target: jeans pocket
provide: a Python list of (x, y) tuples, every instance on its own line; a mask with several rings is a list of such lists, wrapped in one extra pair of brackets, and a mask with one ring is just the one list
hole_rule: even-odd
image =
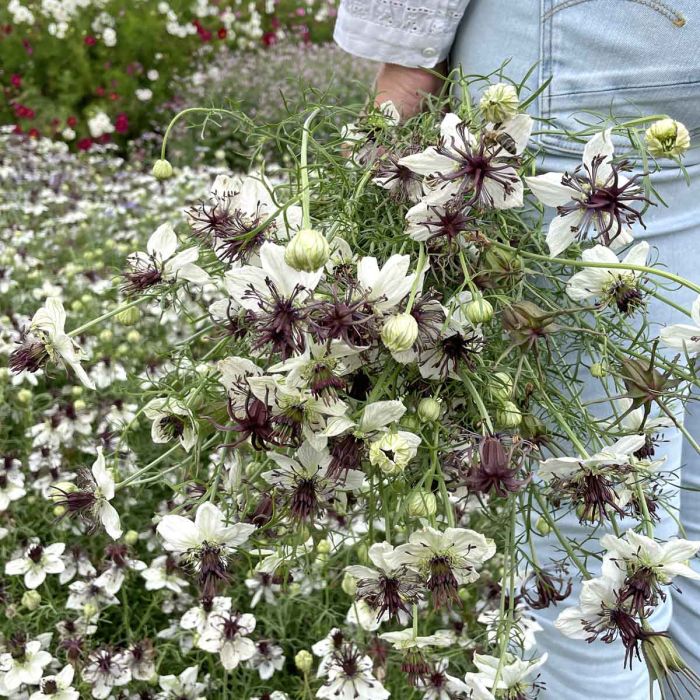
[[(684, 123), (692, 132), (700, 126), (700, 0), (693, 0), (541, 0), (540, 80), (552, 79), (540, 98), (540, 115), (556, 123), (549, 131), (562, 130), (577, 131), (587, 122), (595, 121), (595, 114), (625, 119), (656, 114), (666, 114)], [(582, 145), (556, 133), (545, 133), (540, 140), (547, 150), (570, 154), (581, 154)]]

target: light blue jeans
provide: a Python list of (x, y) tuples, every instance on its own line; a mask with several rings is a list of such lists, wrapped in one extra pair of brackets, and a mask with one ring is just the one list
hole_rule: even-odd
[[(471, 0), (453, 45), (452, 66), (461, 65), (465, 75), (487, 75), (511, 59), (503, 74), (518, 81), (535, 64), (539, 65), (527, 82), (531, 91), (551, 76), (551, 84), (531, 106), (532, 115), (555, 119), (557, 124), (575, 132), (595, 119), (583, 111), (624, 118), (666, 113), (682, 122), (699, 138), (700, 116), (700, 0)], [(538, 650), (550, 654), (540, 679), (547, 684), (540, 700), (643, 700), (649, 697), (649, 684), (644, 664), (636, 661), (631, 671), (623, 668), (624, 650), (620, 645), (572, 640), (561, 635), (552, 625), (562, 607), (576, 603), (581, 589), (577, 580), (569, 600), (534, 614), (544, 630), (538, 634)], [(648, 228), (635, 231), (636, 239), (647, 238), (658, 250), (659, 257), (668, 269), (696, 282), (700, 281), (700, 149), (694, 148), (685, 160), (692, 181), (689, 187), (673, 164), (653, 176), (653, 184), (669, 207), (655, 206), (644, 217)], [(668, 429), (658, 453), (667, 455), (666, 469), (683, 483), (672, 497), (688, 539), (700, 540), (700, 457), (683, 440), (680, 431)], [(669, 629), (686, 660), (700, 675), (700, 584), (678, 578), (682, 593), (670, 595), (653, 620), (656, 630)], [(580, 161), (582, 146), (552, 133), (538, 137), (545, 153), (541, 171), (571, 171)], [(648, 311), (652, 323), (689, 322), (683, 315), (652, 300)], [(591, 535), (572, 514), (559, 522), (564, 534), (580, 542)], [(538, 538), (539, 559), (562, 559), (554, 538)], [(674, 517), (663, 515), (655, 535), (662, 540), (679, 534)], [(700, 439), (700, 406), (686, 413), (685, 424), (692, 436)], [(695, 295), (686, 288), (667, 294), (688, 310)], [(585, 390), (588, 398), (601, 390), (592, 382)]]

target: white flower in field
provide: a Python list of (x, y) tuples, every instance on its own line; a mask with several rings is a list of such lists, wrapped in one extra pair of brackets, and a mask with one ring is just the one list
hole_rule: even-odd
[[(637, 270), (627, 270), (619, 268), (587, 267), (572, 276), (567, 283), (566, 291), (570, 298), (580, 302), (592, 298), (597, 298), (603, 303), (614, 303), (622, 313), (630, 313), (640, 308), (643, 304), (639, 283), (643, 273)], [(620, 263), (618, 256), (608, 247), (597, 245), (582, 252), (582, 261), (601, 264)], [(621, 262), (628, 265), (645, 266), (649, 251), (649, 243), (641, 242), (633, 246)]]
[(210, 281), (209, 275), (201, 268), (195, 264), (200, 253), (196, 245), (177, 253), (177, 237), (171, 225), (166, 223), (158, 227), (148, 240), (145, 253), (140, 251), (131, 254), (126, 258), (129, 269), (125, 274), (125, 289), (131, 293), (142, 292), (160, 283), (170, 283), (182, 280), (201, 286)]
[(496, 548), (494, 542), (480, 533), (468, 529), (448, 527), (444, 532), (430, 527), (426, 527), (411, 534), (408, 543), (400, 545), (396, 548), (393, 558), (395, 567), (403, 564), (415, 570), (425, 578), (427, 588), (432, 594), (434, 602), (440, 606), (456, 598), (458, 586), (477, 580), (479, 576), (478, 567), (495, 554)]
[(499, 125), (487, 125), (480, 134), (472, 134), (455, 113), (447, 113), (440, 126), (440, 143), (419, 153), (401, 158), (398, 164), (426, 177), (424, 185), (427, 204), (443, 204), (452, 199), (461, 208), (477, 204), (484, 208), (507, 209), (523, 205), (523, 185), (515, 166), (515, 158), (524, 151), (532, 131), (533, 121), (528, 115), (520, 114)]
[(145, 416), (153, 421), (151, 431), (151, 437), (154, 443), (159, 444), (167, 443), (176, 438), (184, 450), (189, 452), (196, 443), (197, 435), (196, 425), (191, 411), (184, 403), (176, 399), (164, 397), (152, 399), (143, 409)]
[(231, 263), (238, 261), (247, 262), (255, 257), (262, 243), (269, 239), (284, 240), (290, 238), (292, 233), (300, 228), (302, 219), (301, 207), (297, 205), (286, 206), (282, 212), (271, 194), (271, 186), (264, 176), (230, 176), (222, 174), (217, 176), (211, 189), (212, 199), (210, 204), (203, 204), (188, 210), (187, 215), (192, 230), (201, 238), (210, 242), (218, 258), (224, 262)]
[(625, 574), (619, 569), (611, 567), (609, 572), (612, 576), (603, 576), (586, 580), (583, 583), (578, 606), (568, 607), (560, 613), (555, 622), (555, 627), (563, 634), (571, 638), (585, 640), (607, 630), (613, 635), (616, 631), (617, 621), (613, 618), (628, 614), (628, 607), (620, 598), (619, 593), (624, 584)]
[(364, 600), (355, 600), (348, 610), (345, 618), (346, 624), (358, 626), (363, 630), (368, 632), (372, 632), (376, 631), (387, 617), (384, 615), (378, 617), (376, 609), (372, 607)]
[(92, 137), (96, 139), (106, 134), (114, 132), (115, 128), (106, 112), (98, 112), (87, 120), (89, 131)]
[[(494, 696), (515, 697), (527, 697), (533, 689), (533, 681), (528, 679), (547, 661), (547, 654), (533, 660), (527, 661), (516, 657), (512, 654), (507, 654), (505, 662), (502, 666), (499, 657), (474, 653), (474, 664), (479, 672), (466, 674), (465, 681), (476, 693), (471, 696), (475, 700), (483, 699), (493, 700)], [(494, 689), (497, 672), (500, 667), (499, 681)], [(488, 694), (483, 694), (485, 689)]]
[(142, 572), (146, 569), (146, 565), (143, 561), (135, 559), (130, 556), (127, 545), (113, 544), (106, 549), (107, 558), (111, 561), (109, 565), (95, 580), (95, 583), (104, 589), (108, 594), (115, 595), (121, 588), (125, 579), (127, 570)]
[[(70, 591), (66, 605), (66, 609), (81, 611), (88, 622), (96, 622), (99, 616), (100, 611), (110, 606), (119, 604), (119, 600), (113, 595), (108, 593), (100, 586), (96, 584), (94, 579), (89, 579), (85, 581), (74, 581), (68, 586)], [(87, 614), (88, 609), (95, 611)]]
[[(416, 678), (416, 688), (423, 692), (422, 700), (455, 700), (456, 698), (469, 697), (470, 689), (462, 680), (448, 674), (447, 671), (449, 664), (449, 659), (441, 659), (434, 664), (431, 672), (427, 675)], [(478, 700), (475, 695), (474, 700)]]
[(132, 679), (125, 652), (113, 652), (109, 649), (103, 648), (92, 652), (89, 656), (81, 674), (83, 681), (91, 685), (92, 697), (101, 700), (109, 697), (115, 687), (119, 687), (128, 684)]
[(236, 668), (242, 661), (246, 661), (252, 658), (256, 651), (255, 643), (247, 637), (255, 630), (256, 620), (254, 616), (248, 613), (242, 614), (230, 612), (215, 614), (210, 618), (209, 623), (198, 640), (197, 647), (206, 651), (219, 654), (223, 668), (228, 671)]
[(416, 455), (422, 439), (412, 432), (401, 430), (385, 432), (377, 439), (369, 444), (369, 460), (372, 465), (377, 466), (385, 475), (393, 475), (404, 471), (406, 467)]
[(231, 610), (232, 602), (231, 597), (215, 596), (209, 601), (200, 601), (200, 604), (187, 610), (180, 620), (180, 628), (188, 630), (194, 630), (200, 636), (210, 624), (211, 620), (228, 612)]
[(142, 102), (147, 102), (151, 100), (153, 96), (152, 90), (148, 88), (137, 88), (134, 93), (137, 99)]
[(146, 581), (145, 586), (146, 590), (156, 590), (167, 589), (177, 594), (181, 593), (188, 586), (188, 582), (177, 575), (180, 571), (174, 559), (168, 555), (162, 555), (154, 559), (147, 568), (141, 571), (141, 575)]
[(4, 512), (9, 506), (11, 502), (21, 499), (26, 493), (24, 486), (24, 473), (16, 468), (9, 470), (0, 470), (0, 512)]
[(362, 257), (357, 264), (357, 277), (362, 290), (367, 294), (366, 299), (379, 313), (387, 313), (396, 307), (411, 290), (416, 279), (416, 273), (407, 274), (411, 263), (411, 256), (395, 254), (390, 257), (380, 269), (377, 259), (373, 257)]
[(319, 512), (337, 500), (340, 492), (361, 489), (364, 483), (364, 475), (362, 471), (350, 469), (343, 472), (342, 479), (329, 474), (332, 456), (325, 450), (317, 450), (306, 440), (295, 452), (294, 458), (275, 452), (268, 452), (267, 455), (278, 467), (261, 475), (269, 483), (279, 487), (288, 493), (289, 510), (292, 518), (301, 521), (314, 521)]
[(77, 344), (64, 330), (66, 314), (59, 297), (48, 297), (44, 306), (39, 308), (32, 318), (28, 334), (23, 343), (10, 356), (9, 363), (10, 369), (14, 372), (28, 371), (33, 372), (37, 370), (48, 360), (59, 362), (72, 368), (76, 375), (85, 386), (95, 390), (95, 385), (81, 366), (80, 361), (84, 356)]
[(604, 245), (617, 249), (623, 247), (632, 241), (631, 224), (642, 219), (640, 213), (631, 206), (634, 202), (646, 201), (637, 177), (629, 179), (620, 174), (620, 168), (613, 164), (614, 149), (611, 138), (611, 129), (597, 134), (588, 141), (583, 151), (583, 164), (572, 173), (551, 173), (525, 178), (526, 182), (535, 196), (545, 205), (557, 208), (558, 214), (550, 223), (546, 239), (551, 256), (555, 257), (564, 251), (577, 239), (585, 239), (593, 229), (598, 240)]
[(266, 640), (262, 640), (256, 644), (255, 654), (248, 660), (247, 665), (250, 668), (257, 671), (261, 680), (268, 680), (273, 676), (276, 671), (281, 671), (284, 666), (285, 658), (282, 647)]
[(5, 575), (24, 575), (24, 585), (29, 589), (35, 589), (43, 583), (47, 574), (58, 574), (65, 570), (65, 565), (61, 557), (65, 549), (65, 543), (57, 543), (44, 547), (37, 540), (30, 543), (22, 556), (5, 563)]
[(700, 352), (700, 296), (698, 296), (692, 304), (690, 314), (693, 325), (689, 324), (675, 324), (661, 329), (660, 334), (661, 341), (665, 346), (681, 350), (691, 356), (696, 355)]
[(259, 696), (255, 696), (250, 698), (250, 700), (290, 700), (289, 696), (285, 693), (281, 691), (273, 691), (272, 693), (266, 694), (264, 698)]
[(158, 700), (205, 700), (204, 692), (206, 688), (206, 684), (198, 682), (198, 678), (199, 666), (191, 666), (182, 671), (178, 676), (172, 675), (158, 676), (158, 683), (161, 691), (157, 696)]
[(367, 403), (364, 408), (357, 426), (358, 433), (364, 436), (370, 436), (380, 431), (390, 424), (399, 421), (406, 412), (406, 406), (399, 400), (388, 400)]
[(1, 682), (8, 691), (8, 695), (12, 695), (12, 691), (16, 691), (22, 684), (39, 686), (43, 672), (43, 668), (53, 661), (50, 653), (44, 650), (41, 640), (30, 640), (23, 644), (21, 649), (17, 649), (14, 654), (9, 652), (0, 653), (0, 666)]
[(133, 680), (148, 681), (155, 680), (156, 676), (156, 651), (151, 641), (147, 639), (139, 642), (132, 643), (125, 652), (126, 663)]
[(225, 518), (223, 513), (216, 505), (206, 502), (199, 506), (196, 512), (194, 521), (179, 515), (165, 515), (158, 524), (157, 531), (164, 540), (164, 545), (167, 550), (182, 554), (191, 553), (207, 546), (218, 547), (228, 550), (232, 550), (244, 544), (255, 529), (255, 525), (244, 523), (236, 523), (232, 525), (225, 525)]
[(555, 477), (565, 479), (578, 472), (598, 468), (604, 465), (629, 464), (633, 453), (644, 447), (646, 439), (644, 435), (630, 435), (620, 439), (610, 446), (605, 447), (599, 452), (589, 457), (557, 457), (544, 460), (539, 462), (538, 473), (546, 483)]
[(79, 700), (80, 695), (72, 686), (74, 675), (74, 669), (69, 663), (57, 674), (43, 677), (39, 685), (40, 689), (32, 694), (28, 700)]
[(370, 657), (361, 653), (353, 643), (346, 643), (332, 653), (325, 668), (326, 682), (316, 693), (316, 697), (328, 700), (385, 700), (391, 695), (373, 675), (373, 663)]
[(102, 34), (102, 38), (105, 45), (110, 48), (116, 46), (117, 42), (117, 35), (115, 29), (108, 27), (103, 30)]
[(691, 541), (678, 538), (662, 543), (629, 529), (622, 537), (618, 538), (611, 534), (606, 534), (600, 541), (607, 551), (603, 561), (602, 574), (611, 578), (615, 576), (615, 569), (620, 569), (629, 577), (644, 575), (645, 580), (653, 579), (653, 587), (670, 584), (675, 576), (682, 576), (700, 581), (700, 574), (687, 564), (695, 556), (700, 548), (700, 541)]
[[(527, 604), (523, 603), (519, 603), (515, 605), (514, 614), (514, 628), (517, 624), (517, 638), (524, 651), (528, 651), (536, 646), (536, 634), (543, 629), (539, 623), (528, 614), (529, 608)], [(485, 611), (479, 614), (477, 621), (487, 627), (487, 635), (489, 642), (497, 646), (499, 627), (501, 622), (499, 609)]]

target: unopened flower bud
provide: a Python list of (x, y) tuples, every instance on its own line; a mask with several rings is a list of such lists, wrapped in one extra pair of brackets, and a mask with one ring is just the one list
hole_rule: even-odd
[(324, 539), (324, 540), (319, 541), (316, 548), (319, 554), (329, 554), (331, 550), (331, 545), (329, 541)]
[(134, 344), (138, 344), (141, 339), (141, 334), (136, 330), (131, 330), (127, 335), (126, 339), (129, 343)]
[(32, 391), (28, 389), (20, 389), (17, 393), (17, 399), (19, 403), (26, 404), (30, 403), (32, 399), (33, 395)]
[(314, 272), (320, 269), (328, 261), (330, 254), (330, 246), (324, 235), (320, 231), (313, 229), (300, 229), (285, 247), (284, 259), (289, 266), (296, 270), (306, 272)]
[(552, 530), (551, 526), (549, 524), (545, 518), (539, 517), (535, 524), (535, 528), (538, 533), (542, 536), (546, 536), (550, 534)]
[(301, 650), (295, 655), (294, 659), (295, 665), (298, 670), (304, 674), (309, 673), (313, 666), (313, 656), (309, 651), (305, 650)]
[(516, 88), (512, 85), (504, 83), (498, 83), (488, 87), (484, 92), (480, 101), (480, 109), (485, 119), (490, 122), (499, 123), (503, 122), (517, 114), (519, 104), (519, 100)]
[(61, 505), (56, 505), (53, 509), (53, 513), (54, 517), (59, 518), (63, 517), (66, 514), (67, 510), (65, 506)]
[(89, 602), (83, 605), (82, 611), (84, 618), (88, 619), (92, 618), (99, 613), (99, 608), (95, 603)]
[(66, 481), (58, 482), (53, 484), (50, 493), (50, 498), (55, 501), (60, 501), (64, 499), (66, 494), (72, 493), (79, 490), (77, 486), (74, 482)]
[(83, 387), (80, 385), (75, 385), (71, 387), (71, 395), (75, 398), (77, 398), (83, 395), (84, 391)]
[(516, 428), (522, 421), (522, 413), (515, 403), (506, 400), (496, 412), (496, 419), (499, 424), (505, 428)]
[(73, 312), (79, 312), (83, 310), (84, 306), (83, 302), (81, 300), (77, 299), (72, 301), (70, 307)]
[(417, 411), (420, 419), (425, 422), (433, 422), (438, 420), (441, 413), (441, 402), (433, 398), (424, 398), (419, 402)]
[(27, 610), (32, 611), (36, 610), (40, 606), (41, 602), (41, 595), (38, 591), (34, 590), (28, 590), (22, 595), (21, 602), (22, 606), (26, 608)]
[(139, 533), (134, 530), (128, 530), (124, 536), (124, 540), (127, 545), (133, 546), (138, 542), (139, 538)]
[(152, 174), (156, 179), (161, 180), (165, 180), (171, 178), (173, 174), (173, 168), (169, 161), (162, 159), (158, 159), (154, 164), (152, 170)]
[(106, 342), (110, 342), (113, 338), (113, 333), (111, 329), (104, 329), (99, 333), (99, 337), (101, 341)]
[(648, 151), (655, 158), (679, 158), (690, 148), (690, 133), (683, 123), (667, 118), (655, 122), (645, 131), (645, 139)]
[(77, 400), (73, 402), (73, 407), (76, 412), (84, 411), (87, 407), (87, 406), (86, 402), (82, 399), (77, 399)]
[(479, 295), (469, 302), (464, 307), (464, 312), (468, 320), (475, 325), (487, 322), (493, 317), (494, 310), (492, 304), (487, 300), (483, 296)]
[(131, 326), (138, 322), (141, 317), (141, 313), (138, 307), (134, 306), (123, 310), (116, 315), (116, 319), (118, 323), (124, 326)]
[(510, 400), (512, 395), (513, 387), (513, 380), (506, 372), (497, 372), (491, 377), (488, 385), (488, 389), (490, 394), (494, 400), (502, 403)]
[(342, 590), (350, 597), (354, 597), (357, 590), (357, 580), (353, 576), (345, 572), (341, 585)]
[(409, 350), (415, 342), (418, 336), (418, 325), (415, 319), (411, 314), (405, 313), (400, 313), (392, 316), (385, 322), (381, 332), (381, 339), (385, 346), (392, 352), (403, 352)]
[(435, 495), (431, 492), (422, 489), (418, 489), (411, 492), (407, 498), (406, 509), (409, 516), (414, 517), (422, 517), (424, 518), (433, 516), (437, 511), (437, 503)]
[(590, 372), (593, 377), (598, 378), (602, 378), (606, 376), (607, 372), (605, 366), (601, 363), (593, 363), (590, 368)]

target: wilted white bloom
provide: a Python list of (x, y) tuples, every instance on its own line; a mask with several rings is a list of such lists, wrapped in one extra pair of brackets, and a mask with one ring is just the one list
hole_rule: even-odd
[(371, 464), (378, 467), (384, 474), (391, 475), (402, 472), (416, 455), (422, 439), (417, 435), (408, 431), (398, 430), (384, 433), (382, 436), (370, 443), (369, 448), (369, 459)]
[(649, 153), (656, 158), (679, 158), (689, 149), (691, 141), (689, 132), (684, 124), (673, 119), (665, 118), (655, 122), (645, 131), (645, 140)]
[(515, 86), (507, 83), (499, 83), (491, 85), (484, 91), (480, 100), (479, 106), (484, 117), (487, 121), (495, 123), (501, 123), (515, 116), (517, 113), (519, 105), (519, 98)]
[(65, 570), (65, 565), (61, 557), (65, 549), (65, 543), (57, 543), (44, 547), (37, 540), (28, 546), (22, 556), (5, 563), (5, 575), (24, 575), (24, 585), (30, 589), (35, 589), (43, 583), (47, 574), (58, 574)]

